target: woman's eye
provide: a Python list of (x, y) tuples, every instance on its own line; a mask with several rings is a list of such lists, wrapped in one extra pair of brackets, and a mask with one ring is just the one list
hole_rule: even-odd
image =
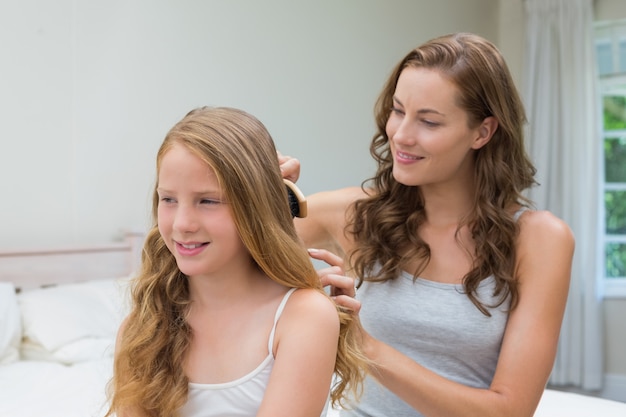
[(439, 126), (439, 123), (428, 120), (423, 120), (423, 123), (428, 126), (431, 127), (435, 127)]
[(160, 200), (161, 202), (166, 203), (172, 203), (176, 201), (172, 198), (168, 197), (161, 197)]
[(394, 114), (400, 115), (404, 115), (404, 112), (400, 109), (396, 107), (392, 107), (391, 109), (391, 113)]

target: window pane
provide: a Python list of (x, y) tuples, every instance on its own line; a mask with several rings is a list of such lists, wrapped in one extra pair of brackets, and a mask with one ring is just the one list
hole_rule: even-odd
[(606, 246), (606, 260), (607, 258), (606, 269), (607, 267), (606, 276), (607, 278), (611, 278), (626, 277), (626, 244), (616, 243), (608, 243)]
[(598, 66), (598, 71), (600, 76), (609, 74), (613, 73), (613, 60), (611, 44), (602, 42), (604, 43), (596, 43), (596, 55)]
[(626, 129), (626, 96), (622, 95), (608, 95), (603, 97), (604, 130), (617, 130)]
[(605, 191), (606, 228), (606, 233), (612, 235), (622, 235), (626, 234), (626, 191)]
[(614, 137), (610, 138), (606, 138), (604, 142), (605, 172), (605, 182), (610, 183), (617, 183), (619, 182), (626, 183), (626, 137)]
[(619, 44), (619, 64), (620, 72), (622, 73), (626, 73), (626, 42), (625, 40), (621, 40)]
[(604, 253), (605, 279), (611, 281), (626, 279), (626, 21), (609, 23), (597, 23), (595, 27), (595, 48), (598, 72), (600, 77), (601, 99), (600, 104), (603, 111), (601, 140), (598, 144), (603, 147), (604, 162), (603, 195), (605, 223), (602, 235)]

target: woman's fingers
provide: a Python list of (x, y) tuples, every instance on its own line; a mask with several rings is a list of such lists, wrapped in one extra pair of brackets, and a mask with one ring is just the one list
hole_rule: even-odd
[(353, 278), (344, 275), (332, 274), (324, 274), (319, 276), (323, 287), (330, 286), (330, 296), (336, 296), (345, 295), (353, 298), (356, 294), (355, 287), (355, 283)]
[(300, 171), (300, 163), (298, 159), (288, 156), (283, 155), (279, 152), (277, 152), (280, 169), (283, 177), (284, 178), (296, 183), (299, 177)]
[(347, 310), (349, 310), (355, 314), (359, 313), (361, 306), (361, 302), (353, 297), (345, 295), (337, 295), (339, 296), (332, 297), (337, 305)]
[(343, 276), (343, 270), (338, 267), (327, 267), (329, 268), (324, 268), (317, 270), (318, 276), (322, 284), (322, 286), (326, 286), (331, 284), (335, 279), (331, 275), (339, 276)]
[(309, 253), (312, 258), (323, 261), (330, 265), (329, 267), (318, 270), (318, 275), (323, 286), (325, 287), (330, 286), (330, 295), (334, 297), (343, 296), (354, 297), (356, 293), (355, 288), (355, 280), (351, 277), (346, 276), (343, 269), (343, 259), (333, 253), (326, 250), (314, 249), (309, 249)]
[(315, 259), (323, 261), (331, 266), (336, 266), (342, 268), (344, 263), (343, 258), (329, 251), (323, 249), (319, 249), (310, 248), (308, 251), (310, 256)]

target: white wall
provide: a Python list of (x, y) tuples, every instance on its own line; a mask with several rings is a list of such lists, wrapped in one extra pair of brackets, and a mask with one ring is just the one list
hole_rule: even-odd
[(497, 41), (497, 0), (422, 0), (362, 1), (358, 0), (299, 2), (284, 0), (249, 1), (195, 0), (23, 0), (0, 3), (0, 120), (3, 128), (0, 138), (0, 248), (107, 241), (118, 237), (120, 229), (142, 227), (148, 223), (150, 191), (154, 180), (154, 153), (168, 129), (190, 109), (202, 105), (223, 105), (239, 107), (256, 115), (266, 124), (282, 152), (299, 157), (304, 167), (299, 185), (305, 193), (347, 185), (356, 185), (374, 172), (367, 148), (373, 131), (372, 105), (393, 64), (414, 46), (434, 36), (454, 31), (472, 31)]

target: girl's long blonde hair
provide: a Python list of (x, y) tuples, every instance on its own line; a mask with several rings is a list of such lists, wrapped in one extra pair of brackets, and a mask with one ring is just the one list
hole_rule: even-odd
[[(311, 288), (325, 294), (308, 254), (295, 230), (273, 140), (262, 123), (251, 115), (238, 109), (202, 107), (191, 111), (168, 132), (157, 154), (157, 177), (163, 155), (175, 144), (183, 145), (212, 168), (229, 203), (241, 239), (259, 268), (274, 281), (291, 288)], [(135, 410), (146, 416), (176, 416), (180, 407), (186, 403), (189, 382), (183, 371), (183, 364), (193, 335), (185, 317), (189, 307), (189, 291), (186, 277), (178, 268), (174, 257), (166, 246), (157, 228), (158, 197), (155, 184), (152, 212), (153, 223), (144, 245), (141, 270), (134, 281), (132, 293), (132, 308), (118, 342), (110, 391), (111, 404), (107, 416), (124, 409)], [(335, 369), (337, 380), (331, 391), (332, 403), (341, 403), (347, 390), (358, 396), (367, 364), (356, 340), (355, 322), (350, 314), (339, 309), (340, 331)]]

